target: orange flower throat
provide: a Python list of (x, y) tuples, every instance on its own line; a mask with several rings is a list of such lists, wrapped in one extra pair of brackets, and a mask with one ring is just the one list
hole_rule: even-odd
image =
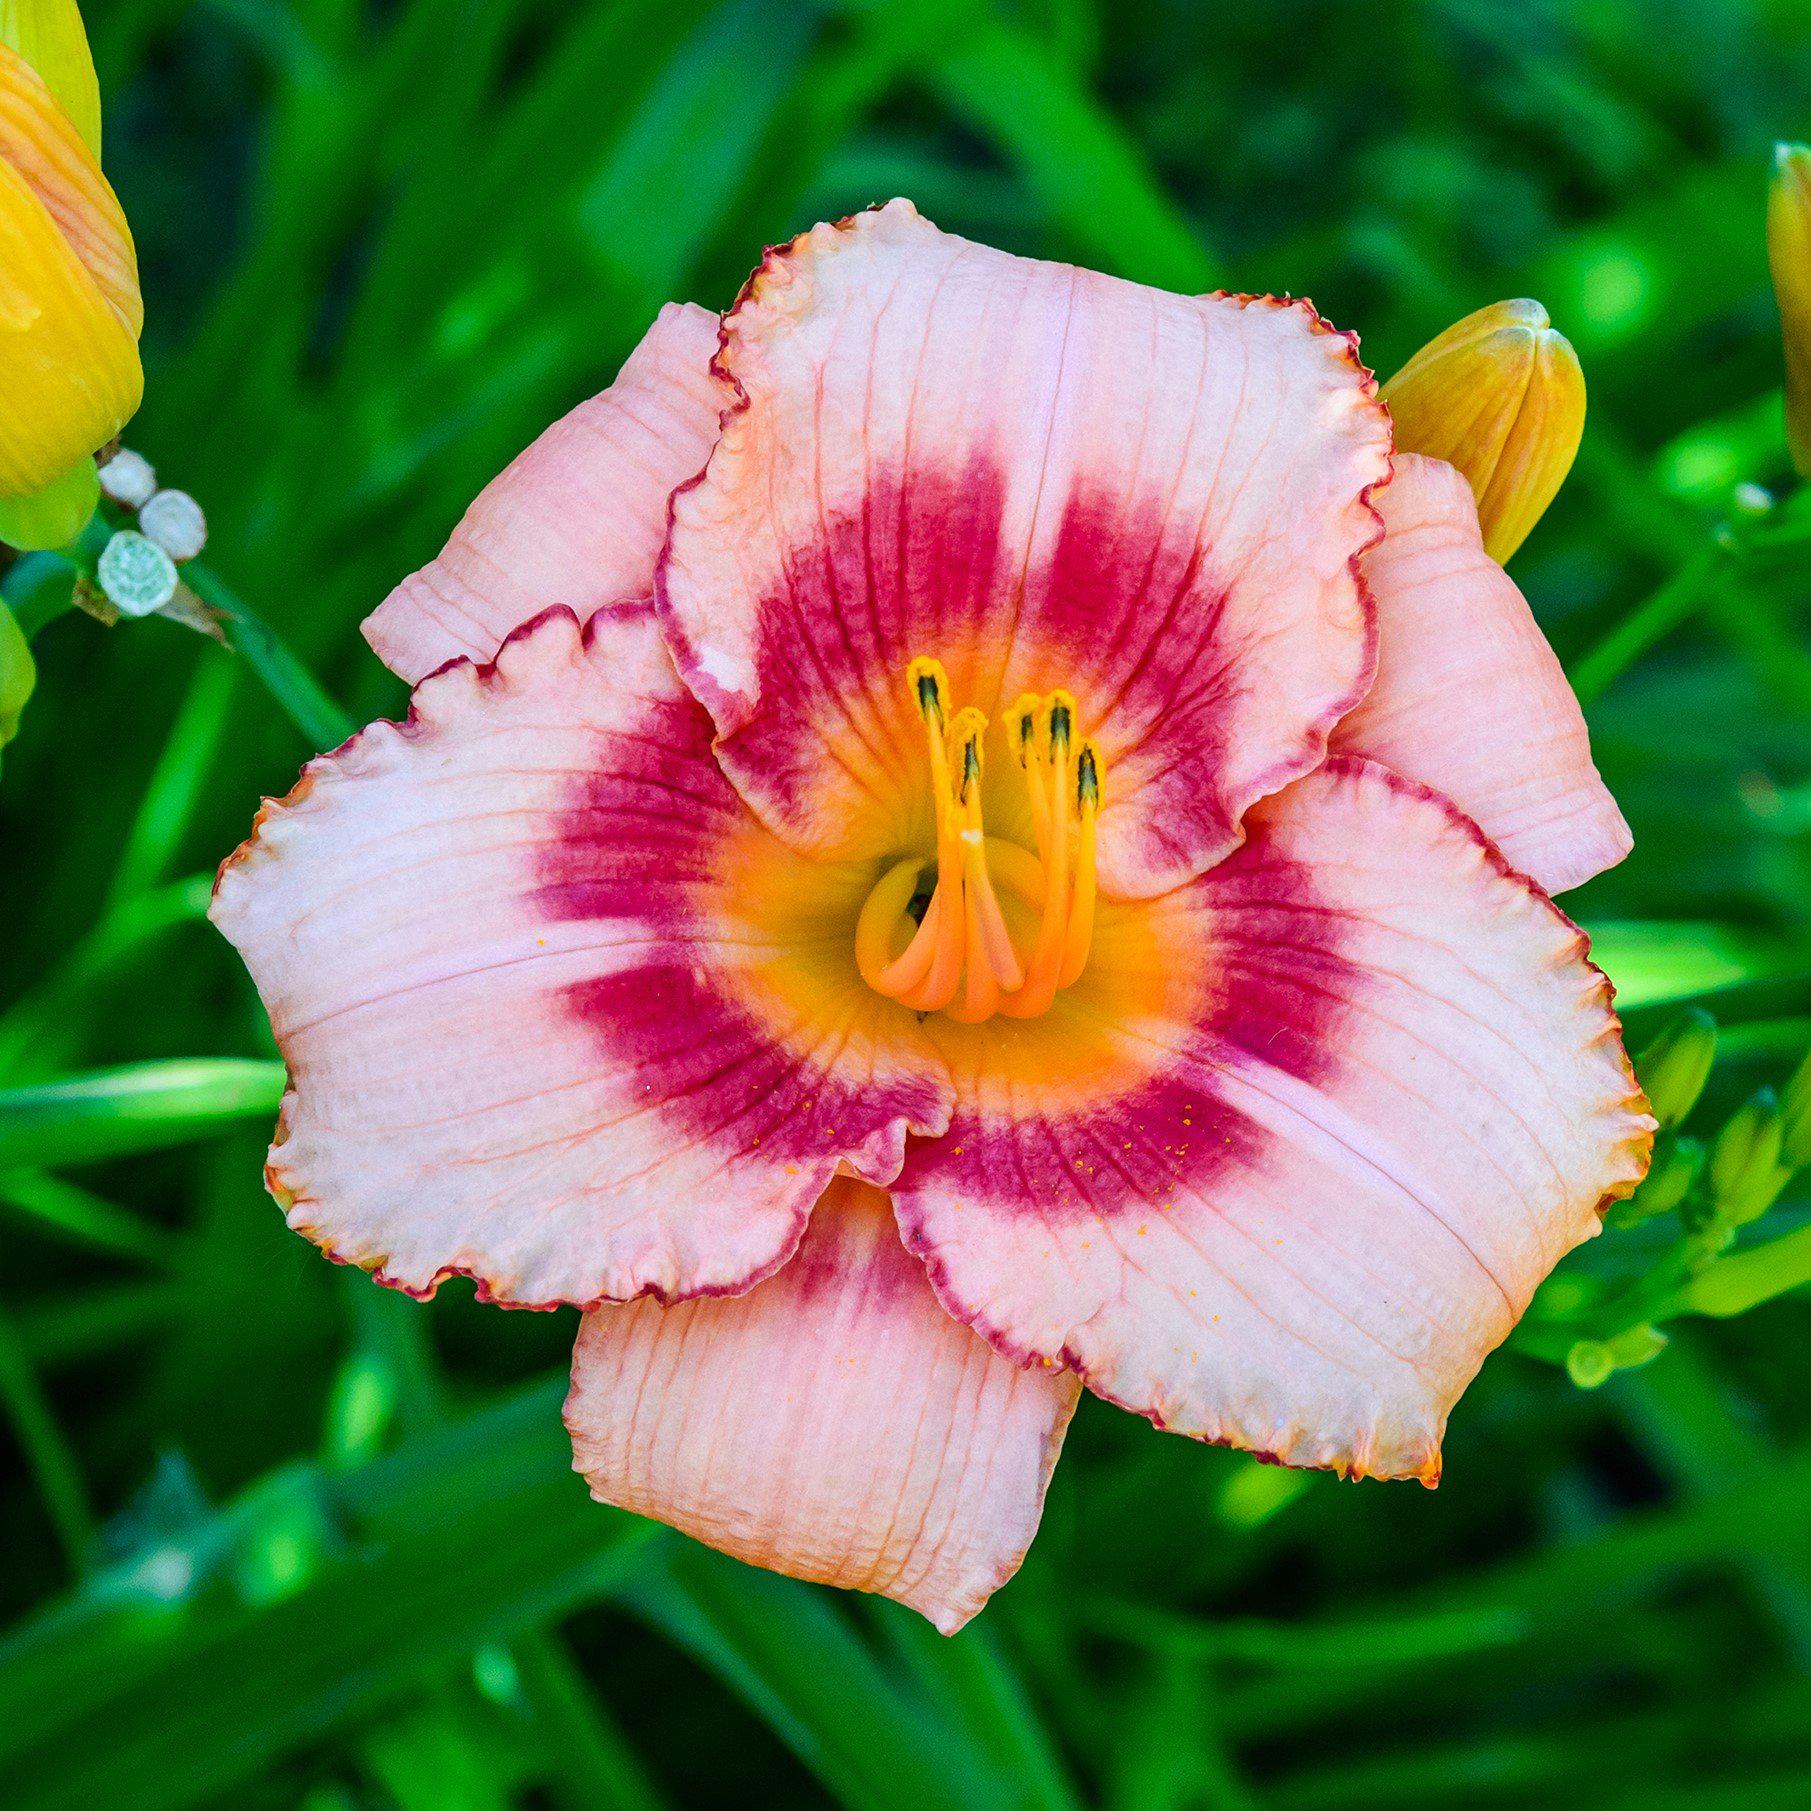
[[(887, 868), (863, 907), (854, 936), (858, 967), (870, 987), (918, 1012), (943, 1011), (961, 1023), (979, 1023), (998, 1013), (1025, 1019), (1041, 1015), (1086, 966), (1093, 930), (1096, 893), (1096, 822), (1100, 805), (1102, 760), (1093, 740), (1074, 741), (1075, 700), (1065, 691), (1019, 697), (1004, 721), (1028, 791), (1037, 852), (986, 834), (982, 814), (983, 741), (988, 718), (972, 706), (951, 714), (948, 678), (940, 661), (918, 658), (907, 669), (909, 691), (923, 722), (931, 773), (936, 827), (936, 881), (926, 904), (921, 883), (929, 858), (908, 855)], [(1014, 940), (995, 882), (1034, 914), (1035, 929)]]

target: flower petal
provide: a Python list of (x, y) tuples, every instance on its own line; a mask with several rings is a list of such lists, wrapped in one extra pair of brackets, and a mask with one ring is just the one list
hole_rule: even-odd
[(900, 201), (772, 251), (727, 318), (719, 366), (735, 405), (702, 478), (677, 493), (659, 588), (664, 621), (682, 673), (717, 721), (725, 771), (771, 828), (805, 850), (878, 854), (911, 805), (923, 762), (922, 733), (903, 681), (910, 658), (934, 655), (948, 667), (956, 702), (994, 713), (1023, 689), (1073, 691), (1083, 732), (1099, 738), (1109, 777), (1101, 823), (1102, 884), (1116, 893), (1152, 894), (1196, 872), (1234, 845), (1246, 806), (1316, 764), (1333, 721), (1359, 697), (1371, 674), (1373, 627), (1355, 561), (1379, 532), (1365, 495), (1388, 475), (1389, 427), (1352, 345), (1303, 305), (1262, 298), (1182, 298), (1085, 271), (1013, 257), (942, 233)]
[(552, 605), (567, 605), (583, 620), (601, 606), (646, 600), (665, 533), (669, 494), (701, 469), (714, 442), (722, 400), (708, 370), (717, 348), (718, 316), (690, 304), (665, 307), (611, 386), (552, 425), (479, 494), (439, 556), (396, 588), (363, 625), (366, 637), (383, 661), (412, 684), (455, 657), (488, 660), (511, 631)]
[(903, 1249), (884, 1193), (840, 1178), (819, 1203), (795, 1259), (749, 1294), (730, 1300), (600, 1307), (586, 1316), (576, 1346), (566, 1417), (576, 1461), (598, 1499), (659, 1519), (745, 1561), (816, 1582), (881, 1593), (916, 1608), (946, 1634), (959, 1629), (1016, 1570), (1033, 1536), (1079, 1387), (1069, 1373), (1008, 1362), (939, 1307), (919, 1264)]
[(1627, 824), (1593, 765), (1583, 713), (1517, 586), (1483, 549), (1472, 492), (1461, 474), (1439, 460), (1398, 455), (1394, 480), (1376, 499), (1386, 522), (1386, 538), (1367, 555), (1365, 569), (1377, 604), (1380, 636), (1378, 672), (1372, 691), (1333, 733), (1335, 750), (1371, 757), (1446, 794), (1476, 821), (1511, 861), (1551, 893), (1578, 885), (1624, 858), (1632, 844)]
[(1603, 1199), (1626, 1193), (1644, 1171), (1652, 1127), (1621, 1046), (1607, 982), (1585, 959), (1585, 938), (1444, 800), (1372, 763), (1339, 759), (1253, 810), (1246, 845), (1189, 887), (1101, 923), (1094, 990), (1037, 1040), (1015, 1026), (971, 1044), (948, 1137), (913, 1149), (894, 1192), (902, 1223), (945, 1302), (1010, 1355), (1070, 1363), (1101, 1394), (1188, 1435), (1250, 1448), (1292, 1463), (1433, 1480), (1446, 1413), (1561, 1254), (1596, 1231)]
[[(221, 871), (213, 917), (246, 956), (292, 1075), (268, 1175), (293, 1224), (340, 1257), (418, 1294), (451, 1273), (472, 1275), (491, 1298), (528, 1305), (741, 1289), (785, 1259), (838, 1164), (885, 1182), (898, 1170), (907, 1126), (936, 1131), (947, 1117), (946, 1084), (902, 1060), (899, 1027), (874, 1044), (869, 1017), (899, 1010), (864, 989), (847, 954), (846, 930), (863, 877), (813, 870), (761, 830), (710, 761), (708, 719), (678, 683), (647, 611), (599, 616), (584, 637), (569, 612), (555, 610), (510, 638), (491, 667), (456, 663), (419, 687), (406, 725), (377, 724), (318, 762)], [(826, 912), (841, 932), (834, 963), (820, 953)]]
[(0, 163), (11, 167), (38, 199), (112, 311), (135, 342), (143, 327), (143, 311), (134, 246), (125, 216), (93, 150), (37, 71), (0, 41)]

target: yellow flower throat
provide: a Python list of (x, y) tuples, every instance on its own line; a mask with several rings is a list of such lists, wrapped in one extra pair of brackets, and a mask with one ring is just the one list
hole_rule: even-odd
[[(854, 934), (858, 969), (871, 988), (918, 1012), (942, 1011), (961, 1023), (979, 1023), (998, 1013), (1021, 1018), (1037, 1017), (1084, 971), (1093, 933), (1096, 893), (1096, 822), (1100, 805), (1102, 760), (1093, 740), (1075, 741), (1075, 700), (1065, 691), (1019, 697), (1004, 722), (1028, 790), (1037, 853), (985, 833), (982, 812), (983, 741), (988, 718), (973, 706), (951, 713), (949, 683), (940, 661), (918, 658), (906, 672), (911, 698), (923, 722), (932, 780), (936, 830), (935, 885), (924, 905), (921, 883), (929, 858), (908, 855), (887, 868), (864, 905)], [(1035, 913), (1035, 930), (1015, 947), (995, 881)]]

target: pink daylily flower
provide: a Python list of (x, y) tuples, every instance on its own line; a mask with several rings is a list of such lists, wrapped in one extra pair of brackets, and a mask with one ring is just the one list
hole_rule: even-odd
[(388, 1284), (424, 1296), (455, 1274), (504, 1305), (583, 1307), (566, 1420), (593, 1492), (778, 1571), (894, 1596), (953, 1631), (1018, 1567), (1081, 1386), (1168, 1429), (1301, 1465), (1435, 1482), (1447, 1413), (1550, 1269), (1643, 1174), (1653, 1128), (1584, 938), (1547, 897), (1621, 859), (1630, 837), (1591, 761), (1582, 717), (1517, 588), (1482, 551), (1470, 490), (1448, 466), (1400, 456), (1355, 345), (1299, 301), (1172, 295), (948, 237), (899, 201), (771, 251), (727, 316), (669, 307), (611, 388), (553, 427), (483, 492), (442, 553), (370, 618), (371, 644), (417, 690), (405, 724), (377, 723), (308, 769), (222, 869), (214, 915), (254, 973), (292, 1076), (267, 1175), (294, 1228)]

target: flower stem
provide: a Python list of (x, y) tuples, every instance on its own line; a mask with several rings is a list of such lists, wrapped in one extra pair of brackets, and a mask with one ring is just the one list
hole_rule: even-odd
[[(316, 751), (336, 747), (356, 731), (358, 723), (337, 704), (276, 633), (206, 562), (196, 559), (181, 566), (182, 582), (217, 614), (224, 637)], [(99, 514), (77, 542), (61, 553), (29, 555), (6, 571), (3, 592), (28, 640), (71, 607), (72, 582), (77, 575), (93, 580), (95, 562), (112, 532)]]
[(229, 645), (246, 660), (247, 665), (313, 747), (320, 751), (338, 746), (354, 733), (359, 725), (331, 697), (270, 626), (261, 619), (204, 562), (196, 560), (182, 567), (182, 579), (219, 617)]
[(1581, 704), (1588, 706), (1658, 641), (1709, 602), (1728, 557), (1728, 549), (1714, 542), (1700, 550), (1694, 558), (1581, 657), (1570, 669), (1569, 678)]

